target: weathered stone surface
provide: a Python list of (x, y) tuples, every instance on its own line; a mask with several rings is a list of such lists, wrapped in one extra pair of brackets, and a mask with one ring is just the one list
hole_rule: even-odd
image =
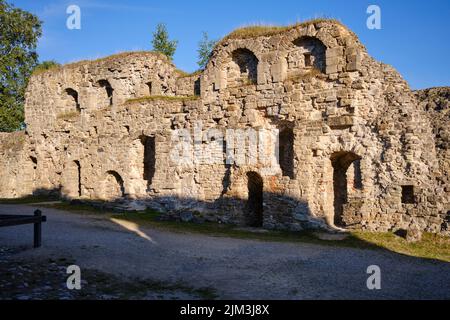
[(406, 231), (406, 237), (405, 237), (408, 242), (417, 242), (421, 240), (422, 236), (422, 234), (421, 230), (417, 227), (415, 227), (413, 226)]
[[(447, 232), (449, 188), (448, 179), (448, 114), (431, 102), (428, 109), (419, 103), (430, 95), (426, 92), (415, 94), (394, 69), (371, 58), (353, 33), (337, 23), (330, 21), (291, 29), (282, 34), (245, 39), (229, 39), (216, 47), (205, 70), (201, 74), (183, 75), (165, 57), (152, 53), (128, 53), (97, 60), (72, 64), (31, 77), (26, 96), (26, 132), (0, 135), (0, 197), (18, 197), (33, 193), (56, 193), (71, 199), (91, 200), (102, 199), (121, 206), (130, 201), (169, 212), (193, 211), (202, 213), (202, 220), (241, 224), (257, 223), (267, 228), (298, 230), (305, 228), (350, 227), (379, 231), (415, 227), (422, 231)], [(225, 164), (225, 159), (242, 149), (244, 159), (252, 159), (252, 148), (247, 141), (226, 137), (229, 129), (245, 131), (250, 128), (280, 131), (280, 162), (274, 167), (268, 168), (260, 162)], [(189, 163), (181, 163), (173, 158), (182, 137), (173, 134), (175, 129), (183, 129), (193, 137), (199, 122), (207, 133), (196, 138)], [(221, 138), (225, 138), (225, 146), (234, 152), (225, 154)], [(448, 100), (438, 100), (448, 110)], [(434, 121), (434, 114), (440, 114), (438, 125)], [(220, 162), (207, 163), (212, 156)]]

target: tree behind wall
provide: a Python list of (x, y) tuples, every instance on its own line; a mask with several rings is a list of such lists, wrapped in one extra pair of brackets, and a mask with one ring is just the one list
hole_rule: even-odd
[(154, 51), (159, 52), (167, 56), (171, 61), (172, 59), (177, 47), (178, 41), (176, 40), (169, 40), (169, 36), (165, 24), (159, 23), (157, 26), (156, 30), (153, 34), (152, 45)]
[(33, 74), (39, 73), (42, 72), (59, 67), (60, 65), (59, 63), (53, 60), (47, 60), (49, 61), (44, 61), (38, 64), (33, 70)]
[(198, 53), (198, 61), (197, 63), (201, 69), (204, 69), (209, 60), (210, 57), (216, 43), (216, 41), (212, 40), (210, 40), (207, 33), (203, 31), (203, 37), (201, 41), (198, 43), (199, 47), (197, 51)]
[(0, 131), (13, 131), (21, 128), (23, 124), (24, 106), (24, 93), (30, 76), (37, 63), (37, 57), (36, 48), (38, 39), (41, 35), (41, 22), (37, 17), (30, 13), (14, 7), (4, 0), (0, 0)]

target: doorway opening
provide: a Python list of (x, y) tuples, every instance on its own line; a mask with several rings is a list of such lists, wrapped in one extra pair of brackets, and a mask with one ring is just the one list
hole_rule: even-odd
[(362, 190), (362, 177), (360, 163), (361, 157), (351, 152), (338, 152), (331, 155), (331, 160), (333, 168), (333, 178), (334, 200), (334, 222), (336, 226), (345, 227), (346, 225), (344, 218), (344, 205), (348, 203), (349, 198), (349, 194), (353, 194), (357, 190)]
[(247, 218), (246, 224), (251, 227), (263, 227), (263, 180), (259, 174), (255, 172), (248, 172), (247, 175), (248, 199), (247, 206)]

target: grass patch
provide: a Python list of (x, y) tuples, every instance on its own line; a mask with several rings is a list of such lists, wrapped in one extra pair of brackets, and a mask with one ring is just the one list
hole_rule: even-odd
[(313, 68), (305, 72), (300, 72), (296, 74), (293, 74), (287, 77), (288, 78), (284, 81), (290, 81), (296, 83), (298, 83), (304, 81), (310, 80), (313, 78), (319, 77), (322, 73), (319, 69), (315, 68)]
[(127, 104), (144, 102), (151, 101), (179, 101), (183, 102), (188, 101), (194, 101), (199, 99), (201, 97), (197, 96), (167, 96), (156, 95), (152, 96), (148, 96), (137, 98), (130, 99), (125, 102)]
[(37, 65), (34, 69), (32, 73), (32, 75), (38, 75), (42, 73), (46, 72), (50, 70), (56, 70), (60, 68), (61, 66), (60, 64), (53, 60), (49, 60), (51, 61), (45, 61)]
[(216, 44), (216, 47), (224, 42), (228, 40), (235, 39), (246, 39), (259, 37), (264, 36), (266, 37), (280, 34), (289, 31), (293, 29), (323, 22), (328, 22), (338, 24), (345, 27), (339, 20), (326, 18), (317, 18), (285, 26), (270, 25), (260, 24), (255, 24), (242, 27), (235, 30), (226, 36)]
[(33, 72), (33, 76), (34, 76), (49, 72), (54, 72), (62, 69), (63, 68), (76, 68), (83, 65), (88, 64), (105, 63), (110, 62), (114, 60), (127, 58), (131, 56), (142, 56), (146, 55), (155, 57), (161, 60), (171, 64), (170, 60), (163, 54), (158, 52), (152, 51), (129, 51), (125, 52), (122, 52), (105, 57), (97, 58), (99, 59), (86, 60), (82, 60), (70, 63), (63, 65), (45, 65), (41, 67), (37, 67)]
[(79, 116), (79, 112), (75, 111), (70, 111), (72, 112), (68, 112), (60, 114), (57, 117), (58, 120), (71, 120), (77, 118)]
[(183, 78), (199, 76), (204, 70), (197, 70), (193, 72), (189, 73), (179, 69), (177, 69), (176, 72), (178, 73), (179, 77), (179, 78)]
[(408, 243), (404, 238), (397, 236), (392, 233), (359, 232), (359, 231), (351, 233), (354, 237), (363, 241), (375, 244), (379, 247), (387, 249), (387, 250), (411, 256), (440, 260), (450, 262), (450, 238), (430, 233), (424, 233), (421, 241), (413, 243)]
[(60, 199), (56, 196), (26, 196), (26, 197), (10, 199), (0, 199), (0, 204), (26, 204), (37, 203), (46, 202), (59, 201)]

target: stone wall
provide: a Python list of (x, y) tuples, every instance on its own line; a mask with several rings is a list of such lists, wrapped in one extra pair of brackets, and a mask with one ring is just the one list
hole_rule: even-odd
[[(9, 162), (10, 171), (27, 172), (26, 188), (9, 175), (8, 183), (0, 187), (0, 194), (7, 196), (19, 196), (25, 192), (36, 191), (60, 192), (64, 197), (89, 200), (101, 199), (132, 208), (147, 206), (168, 212), (172, 216), (185, 219), (187, 210), (197, 219), (292, 230), (338, 227), (383, 231), (414, 227), (433, 232), (441, 232), (446, 215), (444, 188), (448, 188), (448, 181), (436, 182), (440, 170), (432, 124), (413, 92), (394, 69), (371, 58), (354, 34), (342, 25), (333, 21), (311, 21), (279, 32), (250, 38), (228, 37), (217, 45), (205, 70), (193, 75), (182, 74), (166, 59), (154, 53), (131, 53), (69, 65), (33, 77), (28, 87), (26, 105), (26, 129), (19, 162)], [(244, 159), (252, 160), (252, 145), (244, 139), (227, 135), (230, 130), (245, 132), (280, 131), (280, 162), (268, 168), (259, 161), (230, 162), (226, 160), (244, 148)], [(214, 136), (200, 134), (190, 152), (193, 162), (183, 163), (173, 159), (180, 145), (180, 131), (194, 135), (200, 124), (204, 132), (214, 132)], [(2, 153), (2, 162), (13, 158), (11, 154)], [(205, 160), (213, 155), (219, 160), (212, 163)]]
[(436, 182), (437, 194), (443, 194), (443, 204), (446, 215), (444, 225), (444, 229), (448, 231), (450, 228), (450, 128), (449, 124), (450, 118), (450, 86), (416, 91), (415, 93), (420, 102), (420, 105), (427, 114), (433, 128), (433, 132), (439, 164), (439, 171), (436, 177)]

